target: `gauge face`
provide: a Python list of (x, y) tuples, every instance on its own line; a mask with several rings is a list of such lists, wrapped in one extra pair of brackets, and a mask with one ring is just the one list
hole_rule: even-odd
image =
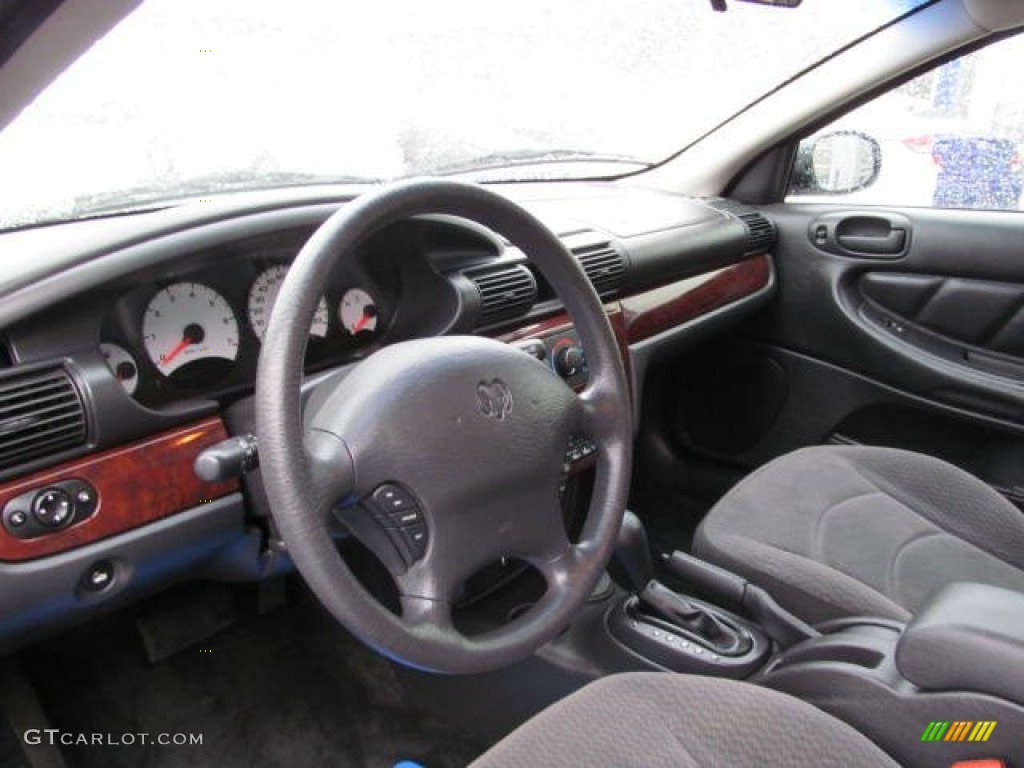
[(183, 384), (194, 384), (223, 375), (237, 357), (239, 344), (239, 328), (234, 312), (223, 296), (204, 284), (183, 282), (171, 285), (158, 292), (150, 301), (145, 311), (143, 323), (143, 338), (146, 351), (157, 370)]
[(361, 333), (372, 333), (377, 329), (378, 311), (374, 299), (365, 290), (354, 288), (349, 290), (343, 295), (339, 309), (339, 317), (344, 328), (350, 333), (354, 335)]
[[(272, 309), (288, 269), (286, 265), (277, 265), (268, 268), (258, 275), (250, 290), (248, 301), (248, 313), (251, 326), (256, 336), (262, 341), (269, 323)], [(321, 338), (327, 336), (329, 314), (326, 299), (322, 297), (317, 306), (310, 329), (310, 336)]]
[(109, 368), (128, 395), (133, 395), (138, 385), (138, 370), (136, 362), (129, 352), (120, 346), (112, 343), (100, 343), (100, 350)]

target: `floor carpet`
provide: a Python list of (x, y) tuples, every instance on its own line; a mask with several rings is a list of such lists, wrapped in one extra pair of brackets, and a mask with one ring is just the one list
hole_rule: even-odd
[(293, 584), (291, 602), (265, 615), (251, 615), (202, 644), (157, 663), (150, 663), (128, 616), (114, 617), (50, 640), (23, 654), (24, 663), (54, 727), (70, 733), (135, 734), (202, 734), (202, 745), (64, 746), (64, 757), (71, 768), (200, 768), (205, 765), (225, 768), (362, 766), (388, 768), (405, 759), (432, 768), (466, 765), (481, 749), (436, 719), (408, 708), (390, 665), (340, 628), (299, 584)]

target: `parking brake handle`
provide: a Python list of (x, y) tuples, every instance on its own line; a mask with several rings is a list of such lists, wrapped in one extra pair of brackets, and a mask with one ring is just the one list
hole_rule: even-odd
[(783, 649), (808, 639), (819, 637), (821, 633), (792, 614), (777, 603), (766, 590), (727, 570), (711, 564), (683, 552), (676, 551), (669, 555), (662, 555), (665, 565), (674, 573), (691, 584), (713, 601), (730, 603), (739, 607), (752, 619)]

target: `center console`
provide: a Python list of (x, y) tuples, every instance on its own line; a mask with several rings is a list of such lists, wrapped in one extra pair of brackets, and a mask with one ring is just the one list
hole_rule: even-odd
[(613, 641), (652, 666), (677, 672), (736, 678), (782, 691), (809, 702), (848, 723), (873, 740), (901, 764), (911, 766), (950, 766), (959, 761), (996, 759), (1009, 768), (1024, 768), (1024, 594), (983, 584), (955, 583), (937, 592), (909, 624), (874, 618), (848, 618), (811, 628), (777, 605), (764, 591), (732, 573), (679, 552), (667, 558), (665, 565), (706, 599), (678, 593), (651, 578), (651, 564), (641, 523), (628, 512), (616, 555), (620, 562), (617, 577), (629, 594), (618, 598), (606, 613), (606, 629)]
[[(973, 767), (1024, 768), (1024, 594), (977, 584), (954, 584), (935, 594), (909, 624), (866, 617), (850, 618), (810, 627), (778, 605), (766, 591), (731, 572), (676, 551), (661, 564), (685, 590), (676, 590), (656, 580), (646, 535), (639, 519), (627, 512), (610, 570), (614, 583), (605, 578), (567, 629), (527, 660), (501, 670), (456, 680), (395, 668), (408, 693), (425, 702), (445, 702), (446, 716), (473, 732), (496, 740), (535, 713), (593, 680), (615, 673), (644, 670), (727, 677), (775, 689), (804, 700), (846, 722), (872, 740), (901, 765), (949, 768), (960, 761), (996, 760)], [(479, 707), (480, 700), (501, 702), (500, 706)]]
[(752, 681), (797, 696), (853, 725), (887, 750), (895, 758), (905, 765), (951, 765), (958, 761), (1000, 758), (1010, 766), (1024, 766), (1024, 594), (982, 584), (954, 583), (937, 592), (908, 625), (876, 619), (847, 619), (824, 626), (822, 635), (779, 653)]

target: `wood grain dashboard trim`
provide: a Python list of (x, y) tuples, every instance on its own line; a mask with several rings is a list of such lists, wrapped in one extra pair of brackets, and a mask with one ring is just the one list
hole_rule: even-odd
[(214, 484), (202, 482), (193, 472), (193, 461), (203, 449), (229, 437), (221, 418), (213, 417), (195, 423), (168, 431), (142, 441), (112, 449), (63, 464), (0, 485), (0, 509), (18, 495), (65, 480), (78, 479), (89, 483), (96, 491), (99, 506), (91, 516), (64, 529), (29, 539), (20, 539), (0, 529), (0, 561), (24, 561), (69, 550), (127, 531), (238, 490), (237, 481)]
[(767, 255), (760, 255), (715, 271), (700, 275), (640, 294), (624, 298), (620, 302), (629, 343), (642, 341), (753, 294), (769, 285), (772, 273), (771, 258)]
[[(772, 274), (772, 262), (769, 254), (752, 257), (736, 264), (607, 303), (605, 308), (625, 363), (629, 360), (629, 344), (644, 340), (753, 294), (769, 285)], [(573, 324), (569, 314), (561, 313), (503, 334), (497, 338), (507, 343), (547, 337), (570, 330)]]

